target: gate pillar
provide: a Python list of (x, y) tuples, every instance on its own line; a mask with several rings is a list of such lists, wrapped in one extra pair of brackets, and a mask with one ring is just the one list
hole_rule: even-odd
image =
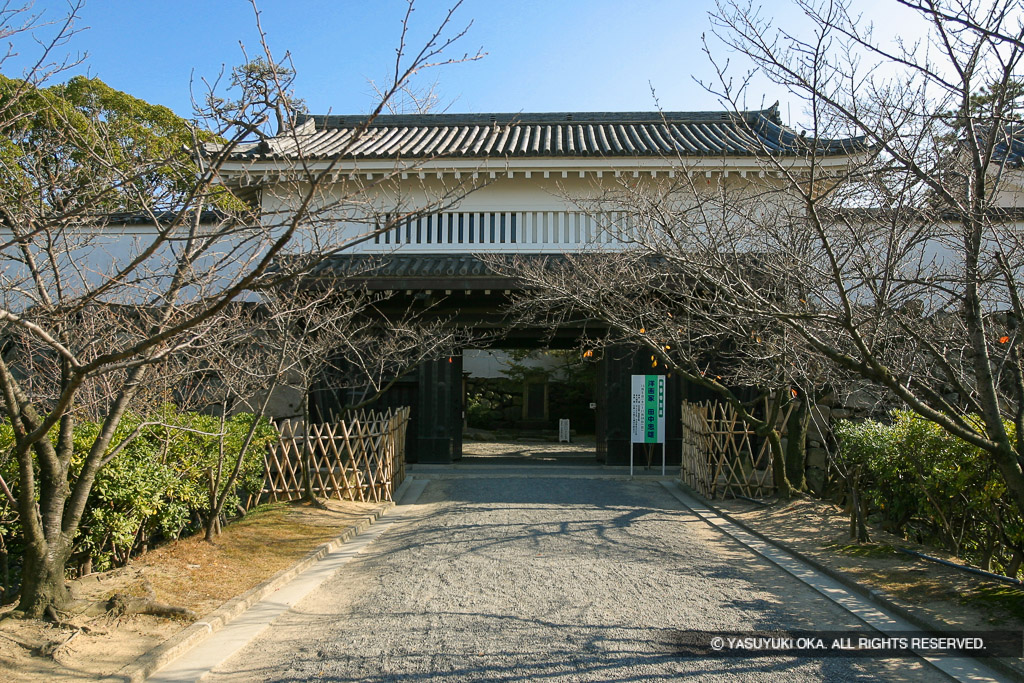
[(415, 461), (421, 463), (449, 463), (462, 457), (462, 355), (458, 354), (447, 358), (425, 362), (417, 368), (417, 404), (414, 409), (417, 414), (417, 432), (415, 440)]
[(618, 346), (608, 346), (605, 351), (601, 366), (601, 376), (604, 391), (600, 392), (599, 409), (599, 420), (602, 424), (598, 427), (599, 437), (603, 436), (603, 443), (599, 450), (603, 452), (605, 465), (628, 465), (631, 445), (629, 409), (631, 392), (631, 376), (636, 354), (633, 348)]

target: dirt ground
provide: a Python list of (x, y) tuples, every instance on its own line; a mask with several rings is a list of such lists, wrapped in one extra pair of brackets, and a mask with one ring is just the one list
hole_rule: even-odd
[[(379, 506), (368, 503), (326, 501), (327, 510), (299, 504), (276, 504), (263, 507), (225, 529), (214, 545), (197, 537), (185, 539), (158, 548), (135, 559), (128, 567), (87, 576), (72, 583), (72, 595), (77, 600), (68, 621), (88, 630), (78, 631), (29, 620), (2, 618), (0, 624), (0, 679), (34, 683), (46, 681), (91, 681), (113, 674), (204, 615), (298, 561), (305, 554), (354, 525)], [(115, 593), (142, 596), (151, 594), (160, 602), (193, 610), (195, 618), (167, 618), (145, 615), (115, 617), (104, 610), (103, 605)], [(0, 616), (7, 616), (14, 605), (0, 609)]]
[[(713, 504), (731, 517), (783, 546), (791, 549), (878, 592), (936, 630), (1002, 630), (1021, 631), (1024, 627), (1024, 589), (902, 553), (898, 548), (905, 548), (960, 564), (956, 557), (941, 550), (916, 544), (874, 528), (870, 529), (871, 543), (860, 544), (849, 541), (849, 515), (833, 504), (815, 499), (800, 499), (764, 507), (743, 500), (713, 501)], [(1024, 658), (1000, 659), (1024, 681)]]
[(1024, 589), (904, 554), (897, 548), (906, 548), (958, 563), (955, 557), (938, 549), (921, 546), (877, 529), (871, 529), (872, 543), (854, 544), (849, 539), (849, 516), (837, 506), (827, 502), (813, 499), (799, 499), (763, 508), (742, 500), (714, 501), (714, 505), (742, 523), (783, 545), (888, 595), (896, 603), (939, 626), (962, 630), (1019, 629), (1024, 628)]

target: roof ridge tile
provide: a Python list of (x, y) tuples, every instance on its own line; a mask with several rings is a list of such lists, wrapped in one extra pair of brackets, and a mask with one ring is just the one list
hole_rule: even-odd
[[(776, 106), (765, 110), (742, 112), (628, 112), (381, 115), (367, 125), (365, 117), (354, 115), (301, 115), (295, 121), (304, 133), (315, 127), (315, 132), (303, 135), (299, 146), (289, 131), (258, 146), (242, 147), (232, 157), (236, 159), (296, 159), (300, 153), (312, 158), (376, 158), (535, 157), (542, 158), (588, 156), (631, 157), (659, 157), (678, 153), (703, 156), (799, 155), (811, 150), (826, 154), (845, 155), (867, 149), (862, 138), (809, 140), (782, 124)], [(353, 137), (365, 125), (367, 134)], [(1016, 149), (1011, 149), (1008, 156), (1020, 156)]]

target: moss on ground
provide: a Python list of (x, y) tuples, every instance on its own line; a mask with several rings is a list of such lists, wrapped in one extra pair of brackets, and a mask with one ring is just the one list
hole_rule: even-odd
[(1024, 590), (1009, 585), (992, 583), (980, 586), (967, 595), (963, 595), (960, 599), (961, 604), (981, 607), (991, 614), (990, 620), (994, 624), (1004, 623), (1009, 620), (1024, 621)]
[(873, 543), (865, 543), (861, 544), (855, 543), (842, 544), (838, 543), (834, 543), (823, 546), (828, 550), (842, 553), (848, 555), (858, 557), (892, 557), (898, 555), (899, 551), (890, 545)]

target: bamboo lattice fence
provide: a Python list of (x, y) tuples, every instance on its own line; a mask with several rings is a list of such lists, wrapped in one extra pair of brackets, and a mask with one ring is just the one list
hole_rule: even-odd
[[(753, 430), (740, 420), (735, 409), (728, 404), (719, 402), (692, 403), (685, 400), (682, 405), (682, 457), (681, 480), (707, 498), (724, 497), (728, 495), (755, 497), (767, 495), (774, 491), (774, 485), (770, 447), (767, 439), (759, 439)], [(792, 405), (779, 417), (784, 425)]]
[(404, 407), (383, 412), (365, 410), (349, 414), (347, 418), (336, 423), (309, 424), (308, 430), (301, 421), (285, 421), (275, 425), (280, 436), (265, 455), (264, 486), (260, 498), (264, 501), (286, 501), (300, 498), (304, 491), (302, 461), (308, 457), (313, 492), (317, 496), (367, 502), (393, 500), (394, 491), (405, 478), (405, 442), (410, 408)]

